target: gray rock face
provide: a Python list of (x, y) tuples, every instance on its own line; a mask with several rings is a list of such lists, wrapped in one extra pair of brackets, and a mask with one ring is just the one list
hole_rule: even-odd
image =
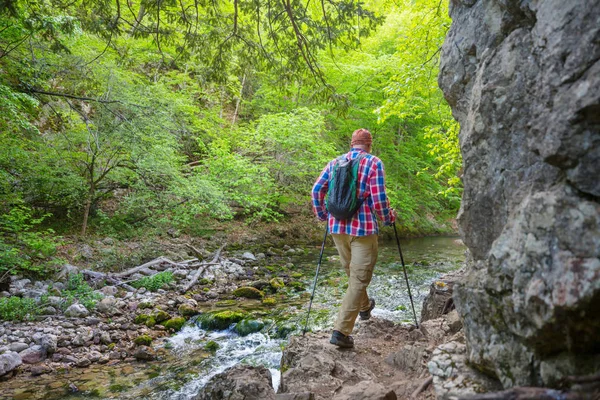
[(22, 364), (22, 360), (19, 354), (15, 352), (10, 351), (0, 355), (0, 376), (4, 375), (13, 370)]
[(275, 393), (271, 385), (271, 372), (266, 368), (261, 366), (259, 367), (237, 365), (213, 377), (195, 398), (195, 400), (275, 400)]
[(460, 142), (464, 163), (464, 192), (459, 218), (461, 236), (470, 250), (469, 270), (464, 282), (454, 288), (454, 302), (463, 319), (469, 361), (490, 375), (497, 376), (505, 387), (520, 385), (556, 385), (565, 375), (584, 375), (600, 371), (600, 262), (600, 47), (600, 9), (596, 0), (551, 1), (499, 0), (480, 1), (453, 0), (449, 9), (453, 22), (442, 51), (439, 83), (461, 126)]

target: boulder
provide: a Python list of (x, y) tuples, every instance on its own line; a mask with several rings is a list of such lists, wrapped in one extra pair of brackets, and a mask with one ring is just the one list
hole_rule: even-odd
[(43, 347), (39, 345), (35, 345), (20, 352), (19, 355), (23, 363), (30, 364), (34, 364), (42, 361), (46, 359), (47, 353)]
[(20, 342), (14, 342), (10, 344), (8, 348), (11, 352), (16, 352), (18, 353), (28, 348), (29, 346), (28, 344)]
[(21, 356), (17, 353), (13, 351), (9, 351), (0, 355), (0, 377), (12, 371), (16, 368), (22, 364), (22, 360)]
[(470, 253), (465, 279), (454, 287), (454, 303), (463, 320), (468, 362), (489, 375), (497, 377), (505, 388), (516, 386), (559, 386), (564, 377), (598, 373), (600, 369), (600, 306), (600, 178), (600, 47), (598, 43), (600, 10), (596, 0), (542, 1), (492, 0), (487, 1), (455, 0), (449, 4), (453, 22), (441, 51), (439, 84), (460, 125), (459, 137), (464, 166), (462, 179), (464, 188), (458, 222), (460, 234)]
[(219, 374), (215, 375), (199, 393), (193, 398), (196, 400), (275, 400), (275, 393), (271, 385), (272, 378), (270, 371), (266, 368), (261, 366), (257, 367), (244, 365), (237, 365)]
[(64, 313), (67, 317), (81, 318), (85, 317), (89, 315), (89, 312), (86, 307), (81, 304), (73, 304), (67, 308)]
[(108, 315), (115, 315), (121, 313), (120, 309), (118, 308), (118, 304), (119, 300), (112, 296), (108, 296), (99, 301), (96, 305), (96, 309), (101, 313)]

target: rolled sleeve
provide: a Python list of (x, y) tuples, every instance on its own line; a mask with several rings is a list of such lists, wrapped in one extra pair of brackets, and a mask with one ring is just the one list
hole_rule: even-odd
[(325, 198), (328, 190), (328, 186), (330, 173), (331, 163), (329, 163), (323, 170), (313, 186), (311, 194), (313, 210), (314, 213), (319, 220), (324, 221), (327, 219), (327, 212), (325, 202)]
[(371, 172), (369, 179), (372, 199), (374, 209), (379, 219), (383, 222), (385, 226), (388, 226), (395, 222), (395, 218), (391, 211), (389, 199), (386, 194), (385, 179), (385, 173), (382, 161), (378, 161), (375, 166), (375, 167)]

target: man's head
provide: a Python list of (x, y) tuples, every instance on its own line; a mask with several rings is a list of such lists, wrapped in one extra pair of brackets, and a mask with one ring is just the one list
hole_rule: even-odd
[(355, 148), (359, 148), (369, 152), (371, 151), (372, 141), (372, 135), (367, 129), (361, 128), (353, 132), (352, 137), (351, 143), (351, 147)]

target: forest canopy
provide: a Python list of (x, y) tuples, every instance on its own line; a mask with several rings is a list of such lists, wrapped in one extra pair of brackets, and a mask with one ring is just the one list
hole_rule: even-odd
[(458, 128), (436, 82), (441, 44), (450, 23), (445, 2), (427, 0), (369, 1), (241, 0), (208, 2), (195, 0), (124, 1), (0, 0), (0, 263), (0, 268), (21, 259), (25, 266), (50, 257), (55, 247), (45, 241), (59, 227), (62, 234), (133, 235), (138, 230), (173, 228), (193, 234), (201, 228), (234, 220), (250, 225), (259, 221), (275, 222), (310, 215), (309, 190), (325, 162), (347, 150), (352, 131), (363, 126), (374, 134), (374, 153), (384, 160), (392, 205), (399, 210), (401, 230), (414, 234), (446, 232), (460, 202)]

